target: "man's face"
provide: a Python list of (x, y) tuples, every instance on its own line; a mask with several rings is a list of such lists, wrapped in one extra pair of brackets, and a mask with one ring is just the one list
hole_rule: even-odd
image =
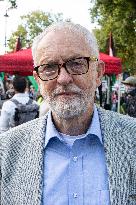
[[(100, 85), (100, 79), (101, 75), (100, 72), (97, 72), (97, 63), (95, 62), (91, 63), (90, 61), (89, 70), (86, 74), (80, 75), (74, 75), (68, 74), (64, 67), (61, 67), (59, 75), (56, 79), (48, 81), (42, 81), (37, 75), (34, 71), (34, 75), (39, 85), (40, 91), (43, 96), (48, 102), (50, 108), (54, 114), (61, 118), (66, 119), (74, 118), (75, 116), (79, 116), (93, 108), (94, 98), (96, 88)], [(48, 33), (40, 42), (38, 46), (36, 55), (36, 59), (34, 59), (38, 65), (53, 63), (57, 63), (61, 64), (70, 59), (81, 57), (90, 57), (90, 49), (82, 36), (78, 34), (71, 32), (67, 30), (62, 30), (55, 32), (53, 31)]]

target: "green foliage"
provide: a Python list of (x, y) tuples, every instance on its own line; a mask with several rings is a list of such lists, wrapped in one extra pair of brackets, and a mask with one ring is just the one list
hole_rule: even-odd
[(19, 25), (17, 29), (18, 30), (14, 32), (10, 38), (8, 44), (9, 50), (10, 48), (13, 52), (14, 48), (15, 50), (16, 44), (18, 37), (21, 37), (21, 43), (22, 47), (24, 47), (28, 44), (27, 39), (27, 32), (25, 28), (26, 27), (24, 27), (21, 25)]
[(4, 1), (9, 2), (9, 4), (8, 11), (9, 9), (13, 9), (17, 8), (17, 5), (16, 0), (0, 0), (0, 1)]
[(96, 22), (102, 27), (99, 29), (95, 29), (94, 32), (96, 35), (100, 48), (101, 51), (105, 52), (107, 51), (106, 44), (107, 38), (109, 37), (109, 33), (112, 32), (116, 51), (116, 55), (121, 58), (122, 58), (123, 66), (124, 71), (128, 71), (132, 74), (136, 73), (136, 57), (135, 59), (136, 53), (136, 1), (134, 0), (128, 0), (130, 1), (122, 0), (90, 0), (93, 4), (93, 8), (90, 9), (90, 13), (92, 21), (92, 22)]
[(11, 8), (17, 8), (16, 0), (8, 0), (11, 4)]
[(9, 40), (8, 46), (10, 50), (14, 50), (16, 46), (16, 42), (18, 37), (20, 36), (22, 47), (24, 47), (26, 48), (31, 46), (32, 42), (35, 37), (36, 36), (44, 30), (45, 28), (46, 27), (50, 25), (54, 22), (63, 21), (62, 14), (60, 13), (54, 15), (50, 13), (46, 13), (42, 11), (34, 11), (26, 15), (22, 16), (21, 17), (22, 22), (21, 25), (18, 26), (17, 31), (13, 32)]

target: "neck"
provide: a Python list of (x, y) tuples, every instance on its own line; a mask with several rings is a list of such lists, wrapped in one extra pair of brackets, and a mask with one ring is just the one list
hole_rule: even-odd
[(15, 94), (24, 94), (26, 92), (21, 92), (15, 91)]
[(56, 113), (52, 113), (53, 120), (56, 127), (59, 132), (63, 133), (68, 135), (75, 136), (79, 135), (84, 134), (86, 133), (89, 127), (92, 120), (93, 114), (93, 109), (88, 109), (88, 111), (84, 113), (80, 116), (77, 116), (71, 119), (72, 118), (68, 119), (62, 119), (61, 117), (61, 119), (56, 115), (54, 114)]

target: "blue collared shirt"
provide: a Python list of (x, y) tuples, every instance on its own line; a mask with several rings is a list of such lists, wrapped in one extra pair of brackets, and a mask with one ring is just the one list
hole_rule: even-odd
[[(108, 180), (108, 175), (106, 165), (103, 145), (101, 132), (98, 114), (97, 108), (94, 106), (94, 113), (91, 124), (86, 134), (80, 136), (64, 136), (59, 133), (56, 129), (52, 121), (51, 117), (51, 113), (49, 113), (47, 123), (45, 142), (44, 167), (44, 175), (43, 198), (43, 205), (110, 205), (109, 193)], [(74, 141), (70, 139), (74, 137), (76, 141)], [(66, 140), (63, 139), (66, 137)]]

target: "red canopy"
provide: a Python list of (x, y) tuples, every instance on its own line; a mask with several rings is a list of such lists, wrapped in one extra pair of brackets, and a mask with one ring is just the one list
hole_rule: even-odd
[(100, 53), (100, 58), (105, 64), (105, 74), (109, 75), (113, 74), (117, 74), (115, 75), (122, 73), (122, 68), (121, 59), (116, 57), (113, 57), (103, 53)]
[(20, 50), (16, 52), (6, 54), (2, 55), (0, 55), (0, 72), (6, 72), (12, 74), (29, 75), (33, 75), (33, 63), (31, 49), (23, 49), (25, 50)]
[[(3, 54), (5, 55), (0, 55), (0, 72), (6, 72), (12, 74), (28, 75), (32, 75), (33, 73), (33, 63), (31, 49), (25, 49), (13, 53)], [(118, 74), (122, 72), (121, 60), (120, 58), (112, 57), (103, 53), (100, 53), (100, 58), (105, 64), (105, 74)]]

